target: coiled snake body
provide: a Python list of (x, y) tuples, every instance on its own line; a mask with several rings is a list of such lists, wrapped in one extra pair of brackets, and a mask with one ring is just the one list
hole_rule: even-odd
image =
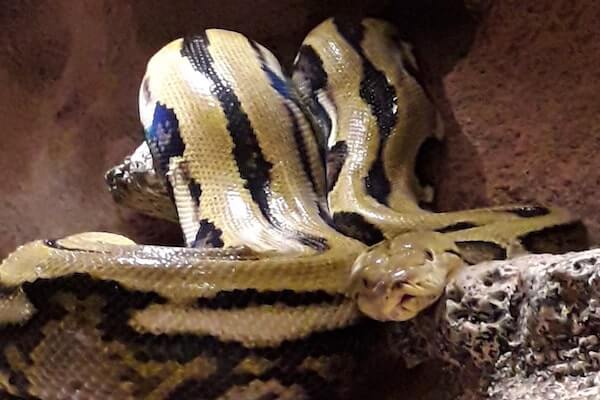
[(432, 189), (421, 185), (415, 174), (417, 153), (427, 139), (440, 139), (442, 130), (435, 108), (416, 78), (419, 71), (408, 46), (397, 39), (396, 31), (388, 23), (372, 19), (353, 21), (339, 18), (326, 20), (306, 37), (295, 61), (291, 79), (284, 74), (273, 53), (239, 33), (215, 29), (167, 44), (150, 60), (140, 90), (140, 115), (147, 141), (136, 153), (143, 161), (128, 160), (107, 175), (116, 199), (143, 212), (179, 220), (187, 247), (142, 246), (114, 233), (85, 233), (61, 239), (31, 242), (19, 248), (0, 265), (0, 388), (14, 397), (48, 399), (262, 399), (341, 398), (349, 395), (357, 358), (367, 350), (367, 318), (400, 321), (411, 318), (439, 298), (449, 277), (458, 268), (486, 259), (499, 259), (530, 251), (558, 251), (579, 246), (546, 239), (547, 235), (582, 227), (567, 211), (536, 206), (516, 205), (436, 214), (420, 208), (418, 203), (432, 201)]

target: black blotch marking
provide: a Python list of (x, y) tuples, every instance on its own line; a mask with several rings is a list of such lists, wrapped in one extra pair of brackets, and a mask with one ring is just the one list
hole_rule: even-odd
[(327, 205), (324, 205), (318, 204), (318, 212), (320, 217), (326, 224), (332, 228), (336, 229), (336, 227), (332, 217), (328, 209), (323, 207), (327, 207)]
[(269, 67), (263, 53), (258, 44), (254, 41), (248, 40), (249, 45), (252, 47), (261, 63), (261, 68), (268, 78), (273, 89), (275, 89), (280, 95), (286, 99), (291, 99), (291, 88), (286, 79), (281, 77), (273, 70)]
[(382, 146), (380, 145), (377, 158), (372, 165), (365, 180), (365, 187), (368, 194), (382, 204), (387, 205), (388, 203), (387, 198), (391, 191), (391, 185), (386, 176), (381, 153)]
[(13, 295), (16, 289), (16, 287), (12, 287), (6, 286), (0, 283), (0, 296), (6, 296)]
[(549, 227), (528, 233), (518, 238), (524, 248), (528, 251), (535, 254), (548, 253), (559, 254), (571, 251), (582, 251), (589, 248), (589, 239), (587, 229), (582, 221), (572, 221), (574, 222)]
[[(292, 94), (292, 89), (287, 81), (281, 78), (268, 66), (263, 54), (256, 42), (249, 40), (250, 45), (254, 50), (261, 63), (261, 68), (267, 76), (273, 88), (285, 99), (293, 104), (298, 109), (296, 114), (291, 105), (286, 102), (282, 103), (287, 112), (292, 125), (292, 133), (305, 175), (307, 176), (315, 193), (318, 193), (316, 181), (308, 154), (307, 147), (303, 133), (298, 120), (298, 114), (302, 115), (300, 102)], [(315, 132), (311, 132), (313, 136)]]
[(270, 174), (273, 164), (265, 159), (250, 121), (234, 91), (230, 84), (219, 76), (214, 67), (214, 61), (208, 50), (209, 41), (206, 34), (185, 37), (181, 51), (182, 56), (187, 58), (195, 70), (199, 71), (212, 81), (211, 92), (219, 101), (227, 119), (227, 128), (234, 142), (233, 153), (241, 176), (246, 182), (245, 186), (250, 192), (252, 199), (256, 202), (265, 218), (271, 220), (270, 211), (268, 201), (270, 190)]
[(368, 59), (360, 46), (364, 36), (364, 26), (354, 18), (342, 18), (336, 17), (333, 21), (342, 37), (350, 44), (361, 58), (363, 66), (363, 76), (361, 80), (359, 92), (361, 97), (369, 106), (377, 121), (379, 136), (379, 143), (377, 151), (377, 156), (370, 168), (368, 174), (365, 178), (365, 187), (368, 194), (382, 204), (387, 205), (387, 199), (391, 191), (391, 185), (384, 168), (383, 155), (385, 145), (397, 120), (397, 95), (394, 87), (390, 85), (384, 73), (376, 68)]
[(270, 291), (258, 291), (254, 289), (247, 289), (243, 290), (235, 290), (217, 293), (213, 298), (199, 298), (195, 305), (200, 308), (219, 309), (239, 309), (251, 306), (269, 305), (280, 304), (291, 307), (296, 307), (327, 303), (328, 304), (341, 304), (346, 297), (342, 295), (333, 295), (324, 291), (300, 292), (296, 292), (292, 290)]
[(287, 104), (284, 104), (289, 116), (290, 120), (292, 121), (293, 137), (295, 141), (297, 151), (298, 151), (303, 169), (304, 173), (308, 178), (314, 193), (319, 193), (312, 167), (310, 160), (308, 156), (308, 152), (304, 137), (299, 125), (296, 114), (293, 111)]
[(470, 222), (462, 221), (454, 224), (443, 227), (436, 230), (434, 231), (441, 233), (445, 233), (452, 232), (469, 229), (475, 227), (479, 226), (475, 224)]
[(71, 251), (75, 252), (94, 253), (102, 253), (102, 251), (89, 249), (74, 248), (66, 246), (63, 245), (59, 243), (60, 239), (47, 239), (43, 241), (44, 245), (59, 250)]
[(338, 141), (327, 153), (326, 165), (327, 177), (327, 191), (330, 192), (334, 187), (336, 183), (342, 168), (345, 162), (348, 153), (346, 141)]
[(514, 209), (506, 210), (506, 212), (512, 213), (517, 215), (521, 217), (528, 218), (542, 216), (547, 215), (551, 212), (548, 208), (539, 206), (525, 206), (519, 207)]
[(188, 188), (190, 192), (190, 194), (197, 208), (198, 207), (200, 206), (200, 199), (202, 191), (201, 188), (200, 184), (196, 182), (193, 178), (189, 178)]
[(320, 237), (299, 232), (296, 232), (297, 237), (296, 238), (300, 243), (313, 249), (319, 251), (324, 251), (329, 249), (328, 242), (326, 238)]
[[(272, 381), (278, 381), (281, 385), (289, 387), (293, 385), (299, 385), (307, 395), (307, 398), (318, 400), (327, 400), (339, 398), (335, 390), (328, 381), (315, 372), (306, 370), (303, 371), (299, 369), (295, 370), (278, 365), (276, 368), (272, 368), (266, 372), (259, 375), (259, 380), (263, 382)], [(224, 394), (233, 387), (238, 386), (243, 387), (257, 380), (257, 376), (249, 373), (243, 374), (235, 374), (225, 382), (211, 379), (207, 380), (189, 379), (182, 382), (169, 394), (166, 400), (196, 399), (214, 399), (223, 397)], [(260, 400), (265, 400), (280, 399), (279, 395), (275, 393), (269, 393), (260, 397)]]
[(473, 240), (471, 241), (459, 241), (455, 242), (460, 251), (462, 259), (466, 262), (473, 265), (484, 261), (499, 260), (503, 260), (507, 258), (507, 253), (505, 248), (495, 243), (486, 241)]
[[(286, 368), (274, 369), (267, 372), (262, 379), (267, 380), (276, 380), (284, 386), (289, 387), (295, 384), (299, 384), (305, 393), (307, 398), (324, 399), (334, 399), (337, 397), (335, 391), (331, 386), (328, 381), (316, 372), (308, 370), (290, 370)], [(272, 397), (276, 399), (281, 398), (278, 396)]]
[[(230, 388), (234, 386), (247, 384), (254, 380), (256, 376), (248, 375), (232, 375), (227, 381), (226, 385), (217, 381), (209, 380), (210, 386), (206, 379), (187, 379), (178, 384), (167, 396), (164, 400), (196, 399), (194, 398), (207, 399), (212, 399), (220, 397)], [(229, 367), (229, 371), (225, 371), (229, 375), (234, 367)], [(224, 371), (217, 370), (213, 375)]]
[(415, 158), (414, 173), (417, 180), (421, 186), (428, 186), (435, 187), (435, 179), (434, 177), (438, 175), (436, 169), (440, 165), (434, 160), (439, 159), (443, 149), (443, 142), (435, 137), (431, 136), (425, 139), (417, 151)]
[[(101, 321), (94, 327), (101, 332), (103, 342), (118, 341), (130, 349), (139, 362), (176, 362), (182, 364), (189, 362), (200, 356), (212, 358), (218, 363), (216, 372), (203, 381), (184, 381), (172, 392), (170, 398), (180, 400), (203, 398), (217, 398), (237, 383), (242, 384), (258, 379), (265, 381), (271, 378), (277, 379), (286, 384), (298, 383), (308, 390), (312, 398), (326, 399), (339, 398), (333, 394), (334, 387), (343, 390), (349, 387), (339, 380), (349, 380), (356, 361), (369, 355), (373, 336), (374, 322), (364, 320), (352, 326), (323, 332), (316, 332), (302, 339), (284, 342), (277, 347), (247, 348), (237, 342), (223, 342), (212, 336), (151, 334), (137, 332), (128, 323), (132, 313), (153, 304), (162, 304), (167, 301), (156, 293), (127, 290), (117, 282), (96, 280), (85, 274), (74, 274), (69, 276), (48, 280), (42, 279), (24, 285), (25, 292), (38, 311), (26, 325), (0, 327), (0, 348), (6, 344), (15, 345), (30, 365), (34, 362), (26, 356), (44, 339), (43, 328), (51, 320), (59, 321), (67, 315), (67, 311), (59, 304), (51, 299), (58, 293), (71, 293), (81, 300), (98, 294), (109, 302), (101, 310)], [(326, 357), (334, 356), (342, 358), (348, 367), (347, 371), (337, 370), (334, 381), (326, 381), (311, 372), (303, 372), (301, 366), (306, 357)], [(272, 368), (258, 376), (237, 374), (232, 372), (242, 359), (250, 356), (264, 358), (272, 362)], [(134, 397), (143, 398), (159, 384), (154, 377), (144, 377), (129, 369), (126, 378), (134, 384)], [(0, 370), (11, 374), (4, 352), (0, 351)], [(13, 382), (27, 384), (22, 377), (10, 375)], [(78, 319), (83, 323), (90, 322), (89, 318), (82, 316)], [(115, 363), (119, 362), (119, 357), (112, 357)], [(27, 397), (25, 390), (18, 395)]]
[[(304, 339), (284, 342), (278, 348), (267, 348), (247, 349), (233, 343), (220, 343), (218, 351), (219, 357), (217, 371), (208, 378), (203, 380), (189, 379), (178, 385), (166, 398), (172, 400), (204, 398), (217, 398), (221, 396), (235, 385), (245, 385), (255, 380), (263, 381), (276, 380), (285, 386), (300, 385), (309, 399), (327, 400), (340, 398), (338, 390), (346, 391), (353, 385), (352, 375), (359, 359), (367, 354), (369, 339), (373, 334), (371, 322), (364, 322), (357, 325), (332, 331), (315, 333)], [(315, 372), (307, 370), (301, 366), (306, 357), (328, 357), (334, 355), (341, 357), (345, 362), (336, 369), (334, 380), (327, 380)], [(232, 371), (243, 358), (248, 356), (262, 357), (272, 362), (272, 366), (260, 375), (248, 374), (234, 374)], [(211, 350), (207, 354), (213, 354), (215, 350)], [(233, 358), (228, 352), (233, 350)]]
[(366, 221), (362, 215), (352, 212), (337, 212), (333, 214), (333, 219), (335, 227), (338, 231), (348, 236), (358, 240), (368, 245), (376, 244), (384, 239), (383, 233), (373, 225)]
[(333, 23), (340, 34), (355, 50), (359, 55), (363, 56), (363, 52), (361, 47), (361, 43), (364, 37), (364, 27), (362, 23), (362, 18), (352, 15), (345, 14), (345, 15), (334, 16)]
[(146, 141), (150, 150), (154, 163), (155, 169), (161, 176), (165, 177), (168, 171), (170, 158), (183, 155), (185, 149), (185, 145), (181, 137), (179, 129), (179, 122), (174, 110), (157, 101), (154, 110), (152, 126), (145, 132)]
[(199, 222), (200, 225), (195, 238), (192, 244), (192, 247), (197, 248), (221, 248), (224, 246), (224, 242), (222, 238), (223, 231), (216, 227), (215, 224), (207, 219), (201, 219)]
[[(250, 121), (233, 89), (228, 82), (222, 79), (214, 68), (214, 61), (208, 49), (209, 42), (206, 33), (185, 38), (182, 45), (181, 54), (189, 60), (193, 68), (204, 75), (212, 81), (211, 92), (219, 101), (227, 120), (227, 128), (234, 142), (233, 153), (240, 175), (246, 181), (245, 186), (250, 192), (252, 199), (258, 206), (262, 214), (269, 223), (276, 228), (283, 231), (281, 223), (274, 218), (269, 207), (269, 199), (271, 195), (270, 180), (270, 174), (273, 164), (265, 159)], [(299, 242), (316, 250), (323, 251), (328, 248), (326, 239), (296, 232), (296, 238)]]
[(308, 84), (310, 93), (302, 93), (304, 97), (304, 102), (308, 108), (309, 114), (312, 118), (312, 122), (316, 125), (315, 130), (319, 132), (320, 136), (319, 145), (320, 149), (324, 150), (328, 139), (331, 134), (332, 124), (331, 118), (324, 107), (320, 102), (317, 94), (326, 92), (328, 81), (327, 74), (323, 66), (323, 62), (312, 46), (306, 44), (301, 46), (297, 58), (293, 67), (294, 73), (297, 71), (303, 74)]
[(23, 358), (24, 362), (31, 367), (34, 363), (30, 356), (32, 352), (41, 342), (45, 337), (42, 329), (51, 321), (60, 321), (68, 312), (60, 305), (54, 302), (49, 301), (48, 293), (41, 291), (42, 292), (31, 291), (32, 283), (24, 283), (23, 288), (29, 299), (35, 307), (37, 312), (23, 325), (20, 324), (0, 326), (0, 371), (7, 375), (10, 383), (16, 387), (19, 392), (18, 395), (24, 398), (30, 398), (28, 393), (29, 382), (26, 376), (22, 373), (13, 369), (7, 359), (3, 350), (4, 346), (9, 344), (13, 345)]

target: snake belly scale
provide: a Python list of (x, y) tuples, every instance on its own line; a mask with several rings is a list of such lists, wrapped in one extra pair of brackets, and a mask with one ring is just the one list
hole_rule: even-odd
[[(151, 58), (139, 90), (140, 117), (147, 139), (136, 153), (145, 161), (133, 163), (130, 158), (106, 175), (116, 200), (151, 215), (180, 221), (186, 247), (141, 246), (120, 235), (89, 232), (54, 240), (41, 240), (22, 245), (0, 265), (0, 387), (7, 396), (28, 399), (329, 399), (350, 397), (360, 357), (368, 352), (373, 320), (404, 321), (436, 302), (456, 269), (487, 259), (500, 259), (526, 252), (576, 250), (586, 238), (582, 225), (565, 210), (525, 205), (514, 205), (445, 213), (428, 212), (418, 205), (433, 200), (433, 189), (421, 184), (415, 175), (416, 157), (425, 140), (441, 139), (443, 129), (434, 105), (418, 81), (418, 67), (408, 45), (399, 40), (392, 25), (376, 19), (352, 20), (337, 18), (325, 21), (308, 34), (296, 58), (291, 76), (286, 76), (273, 53), (240, 33), (215, 29), (169, 43)], [(548, 235), (576, 232), (573, 240), (549, 240)]]

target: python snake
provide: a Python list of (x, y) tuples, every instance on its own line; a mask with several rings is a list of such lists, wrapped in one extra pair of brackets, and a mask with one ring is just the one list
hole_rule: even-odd
[(409, 46), (401, 41), (391, 24), (378, 20), (327, 19), (306, 36), (288, 78), (273, 53), (240, 33), (215, 29), (169, 43), (150, 59), (139, 93), (140, 116), (146, 140), (133, 156), (106, 174), (116, 201), (146, 213), (180, 222), (186, 247), (138, 245), (121, 235), (89, 232), (55, 240), (41, 240), (22, 245), (0, 265), (0, 387), (7, 397), (30, 399), (327, 399), (351, 397), (360, 369), (360, 357), (369, 352), (372, 320), (394, 321), (408, 320), (438, 300), (454, 270), (487, 259), (501, 259), (525, 252), (562, 251), (584, 247), (585, 228), (566, 211), (538, 206), (515, 205), (433, 214), (419, 205), (433, 200), (432, 188), (422, 185), (415, 172), (419, 152), (427, 141), (441, 139), (443, 131), (438, 113), (419, 80), (418, 68)]

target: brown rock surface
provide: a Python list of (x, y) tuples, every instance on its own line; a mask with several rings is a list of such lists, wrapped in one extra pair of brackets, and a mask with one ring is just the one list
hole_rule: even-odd
[(0, 43), (0, 119), (5, 134), (0, 145), (0, 169), (5, 173), (0, 185), (0, 258), (24, 241), (90, 230), (121, 232), (143, 242), (177, 241), (178, 229), (116, 208), (103, 185), (103, 172), (132, 150), (141, 137), (137, 116), (137, 89), (147, 58), (169, 39), (210, 26), (240, 30), (274, 50), (288, 66), (304, 34), (324, 18), (338, 11), (384, 15), (398, 22), (414, 40), (433, 94), (441, 105), (448, 128), (447, 150), (438, 165), (439, 208), (454, 209), (513, 201), (532, 201), (567, 206), (586, 218), (596, 242), (600, 239), (599, 186), (600, 115), (596, 92), (600, 92), (599, 31), (600, 4), (593, 1), (505, 1), (494, 3), (478, 28), (459, 2), (409, 1), (303, 1), (299, 0), (243, 2), (229, 1), (65, 1), (26, 1), (6, 3), (0, 10), (0, 24), (5, 28)]
[(444, 171), (438, 194), (441, 208), (453, 209), (510, 202), (538, 202), (568, 207), (584, 218), (591, 231), (595, 244), (600, 240), (600, 157), (600, 101), (597, 94), (600, 89), (600, 26), (596, 23), (600, 17), (600, 3), (592, 1), (499, 1), (495, 3), (478, 31), (470, 51), (444, 78), (437, 94), (445, 98), (444, 107), (449, 124), (447, 157), (443, 165)]

